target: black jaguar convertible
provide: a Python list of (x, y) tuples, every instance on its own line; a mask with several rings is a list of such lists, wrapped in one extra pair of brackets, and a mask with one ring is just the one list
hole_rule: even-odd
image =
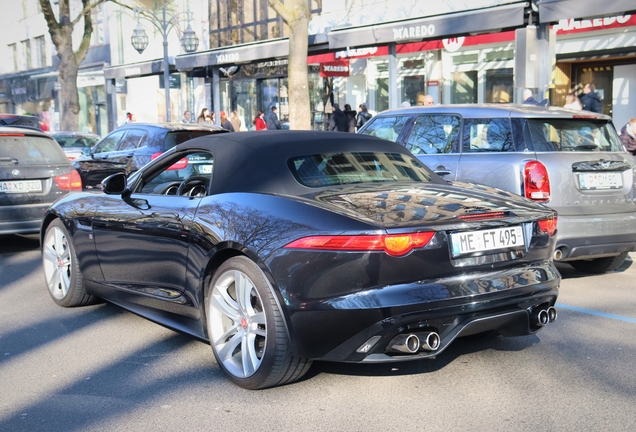
[(557, 217), (552, 210), (505, 191), (475, 184), (450, 184), (430, 171), (400, 145), (372, 137), (342, 133), (281, 131), (265, 131), (204, 136), (173, 147), (128, 178), (123, 174), (114, 174), (102, 182), (103, 194), (79, 193), (64, 197), (51, 206), (43, 219), (42, 252), (46, 285), (55, 303), (69, 308), (106, 300), (154, 321), (210, 342), (216, 360), (232, 381), (245, 388), (258, 389), (294, 382), (305, 374), (314, 360), (357, 362), (395, 362), (437, 356), (457, 337), (494, 331), (505, 336), (529, 335), (554, 320), (560, 277), (552, 262)]

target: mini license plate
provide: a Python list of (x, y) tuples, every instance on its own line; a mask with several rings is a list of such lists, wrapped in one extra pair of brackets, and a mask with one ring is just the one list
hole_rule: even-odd
[(622, 188), (623, 185), (621, 173), (611, 172), (607, 172), (605, 173), (579, 173), (579, 179), (580, 189), (585, 190), (608, 189), (617, 189)]
[(18, 180), (14, 181), (0, 181), (0, 193), (23, 193), (42, 192), (42, 184), (41, 180)]
[(486, 251), (494, 251), (516, 247), (521, 247), (525, 245), (522, 229), (519, 225), (514, 227), (499, 228), (486, 230), (452, 233), (451, 238), (452, 252), (453, 256)]

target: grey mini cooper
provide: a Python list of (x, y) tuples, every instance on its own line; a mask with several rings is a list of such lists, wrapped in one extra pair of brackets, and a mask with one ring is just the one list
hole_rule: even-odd
[(624, 149), (609, 116), (551, 107), (547, 108), (528, 105), (494, 104), (473, 104), (405, 108), (381, 112), (365, 124), (358, 132), (394, 141), (404, 145), (426, 165), (446, 180), (485, 184), (507, 190), (545, 204), (558, 212), (557, 242), (554, 257), (558, 261), (566, 261), (579, 271), (601, 273), (616, 269), (626, 259), (628, 252), (636, 250), (636, 200), (634, 186), (636, 159)]

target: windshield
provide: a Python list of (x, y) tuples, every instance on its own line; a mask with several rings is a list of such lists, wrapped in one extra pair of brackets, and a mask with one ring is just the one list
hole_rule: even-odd
[(339, 153), (317, 154), (292, 158), (288, 161), (288, 165), (297, 181), (307, 187), (320, 187), (370, 182), (392, 182), (405, 181), (430, 182), (432, 176), (418, 160), (403, 154), (397, 153), (352, 152), (350, 153)]
[(546, 151), (621, 151), (623, 147), (614, 129), (609, 122), (586, 119), (530, 119), (526, 121), (532, 137), (534, 150), (538, 152)]

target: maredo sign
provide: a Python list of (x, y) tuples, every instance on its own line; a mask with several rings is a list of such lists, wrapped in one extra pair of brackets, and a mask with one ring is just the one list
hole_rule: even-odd
[(350, 70), (349, 61), (343, 60), (345, 61), (338, 61), (322, 63), (320, 65), (320, 77), (348, 77), (350, 74)]

